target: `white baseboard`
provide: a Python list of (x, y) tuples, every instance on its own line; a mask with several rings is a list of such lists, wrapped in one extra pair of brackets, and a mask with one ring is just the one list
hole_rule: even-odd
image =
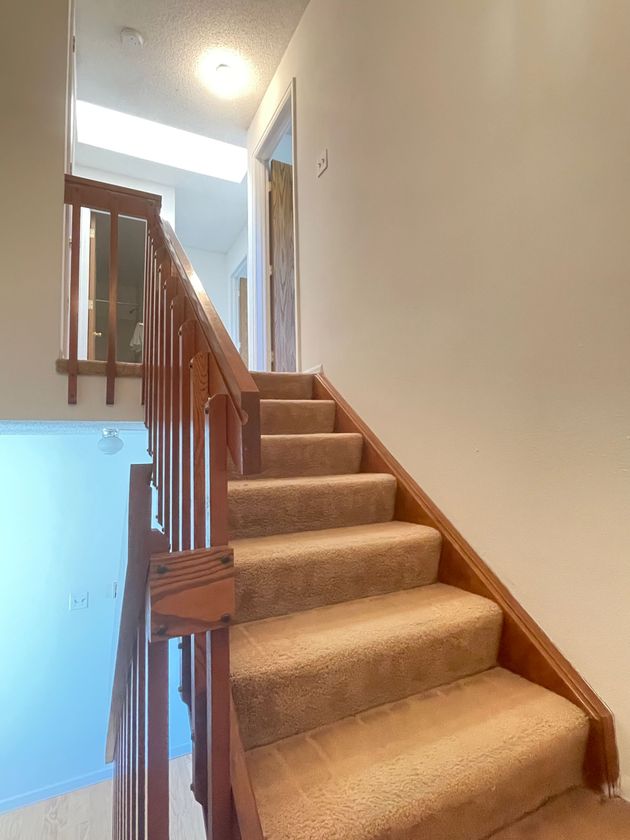
[[(68, 779), (43, 787), (26, 792), (0, 801), (0, 814), (19, 809), (36, 803), (40, 801), (64, 795), (80, 789), (94, 785), (112, 778), (113, 772), (113, 765), (108, 765), (98, 770), (81, 776)], [(191, 752), (191, 744), (188, 743), (169, 748), (169, 759), (178, 758)]]
[(324, 370), (323, 368), (323, 364), (319, 363), (321, 364), (319, 364), (304, 371), (302, 372), (309, 374), (323, 374)]

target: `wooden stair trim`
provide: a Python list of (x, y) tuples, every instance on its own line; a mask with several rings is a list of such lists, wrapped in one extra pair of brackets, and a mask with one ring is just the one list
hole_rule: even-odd
[(591, 788), (605, 791), (609, 797), (616, 794), (619, 777), (619, 763), (613, 716), (610, 710), (555, 646), (543, 631), (436, 505), (399, 463), (323, 374), (317, 374), (314, 381), (313, 398), (319, 400), (333, 400), (336, 404), (335, 432), (358, 432), (364, 436), (361, 472), (390, 472), (398, 480), (394, 518), (430, 526), (441, 532), (443, 540), (439, 569), (439, 581), (491, 599), (502, 608), (504, 620), (498, 661), (500, 665), (566, 698), (583, 710), (591, 722), (584, 766), (585, 783)]
[(235, 610), (233, 549), (227, 546), (218, 546), (213, 548), (154, 554), (150, 561), (147, 590), (147, 628), (149, 640), (153, 642), (183, 636), (189, 636), (227, 625), (232, 620)]
[(238, 720), (238, 714), (235, 707), (233, 696), (231, 696), (230, 730), (231, 748), (230, 752), (232, 793), (235, 817), (234, 840), (264, 840), (262, 828), (248, 768)]
[[(107, 362), (99, 360), (78, 360), (76, 363), (78, 375), (97, 376), (107, 376)], [(115, 369), (115, 376), (118, 378), (142, 378), (143, 372), (143, 367), (142, 363), (125, 362), (116, 362)], [(56, 372), (60, 374), (68, 374), (71, 366), (70, 359), (58, 358), (55, 363)]]

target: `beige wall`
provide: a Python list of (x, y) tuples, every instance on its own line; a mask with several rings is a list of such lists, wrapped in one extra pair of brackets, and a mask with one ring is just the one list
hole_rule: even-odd
[(117, 406), (104, 406), (104, 382), (100, 379), (80, 379), (78, 406), (67, 406), (65, 378), (54, 373), (55, 359), (60, 355), (62, 295), (61, 272), (63, 245), (63, 188), (66, 122), (66, 87), (68, 58), (69, 0), (22, 0), (3, 4), (0, 30), (0, 100), (2, 115), (0, 123), (0, 235), (0, 419), (136, 419), (139, 415), (139, 382), (128, 380), (118, 383)]
[[(293, 75), (297, 85), (297, 155), (303, 368), (322, 362), (328, 375), (615, 711), (627, 793), (630, 789), (630, 192), (630, 3), (617, 0), (392, 0), (312, 0), (249, 132), (253, 148)], [(316, 156), (328, 146), (329, 170), (316, 179)]]

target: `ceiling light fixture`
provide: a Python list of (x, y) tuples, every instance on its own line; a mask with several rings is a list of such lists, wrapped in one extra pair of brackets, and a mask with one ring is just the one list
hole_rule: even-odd
[(234, 52), (228, 50), (212, 49), (203, 54), (199, 60), (197, 70), (199, 78), (207, 88), (221, 98), (229, 99), (238, 97), (252, 87), (253, 74), (249, 63), (241, 56)]
[(247, 171), (247, 150), (242, 147), (106, 108), (84, 101), (76, 100), (77, 136), (78, 142), (145, 160), (237, 183), (242, 181)]
[(115, 428), (107, 428), (107, 427), (102, 430), (102, 435), (97, 444), (97, 448), (104, 454), (109, 455), (113, 455), (119, 452), (123, 448), (124, 443), (119, 436), (119, 431)]

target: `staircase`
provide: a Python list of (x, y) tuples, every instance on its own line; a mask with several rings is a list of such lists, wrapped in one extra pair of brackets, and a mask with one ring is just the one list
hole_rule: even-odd
[[(262, 471), (256, 478), (232, 474), (228, 492), (230, 537), (236, 563), (237, 623), (231, 631), (232, 688), (249, 772), (265, 838), (269, 840), (407, 840), (481, 840), (581, 784), (590, 725), (586, 714), (573, 703), (497, 665), (503, 618), (502, 610), (491, 600), (438, 581), (442, 536), (433, 527), (395, 519), (397, 481), (390, 472), (362, 472), (363, 435), (337, 431), (335, 401), (313, 398), (314, 377), (300, 374), (253, 374), (261, 395)], [(624, 811), (625, 825), (630, 835), (630, 815)]]
[[(120, 367), (116, 359), (117, 219), (126, 215), (146, 222), (143, 364), (138, 366), (152, 464), (131, 466), (128, 558), (119, 624), (106, 753), (113, 765), (113, 840), (169, 840), (169, 638), (180, 638), (181, 696), (189, 709), (193, 744), (192, 791), (202, 810), (207, 840), (521, 840), (621, 840), (630, 838), (630, 805), (614, 798), (619, 768), (612, 714), (436, 506), (387, 451), (323, 375), (249, 373), (170, 226), (160, 216), (160, 197), (67, 175), (65, 201), (72, 220), (67, 356), (57, 368), (68, 374), (68, 403), (78, 402), (80, 374), (101, 372), (106, 378), (105, 401), (113, 404)], [(78, 360), (80, 219), (83, 206), (111, 214), (108, 361), (94, 364)]]

